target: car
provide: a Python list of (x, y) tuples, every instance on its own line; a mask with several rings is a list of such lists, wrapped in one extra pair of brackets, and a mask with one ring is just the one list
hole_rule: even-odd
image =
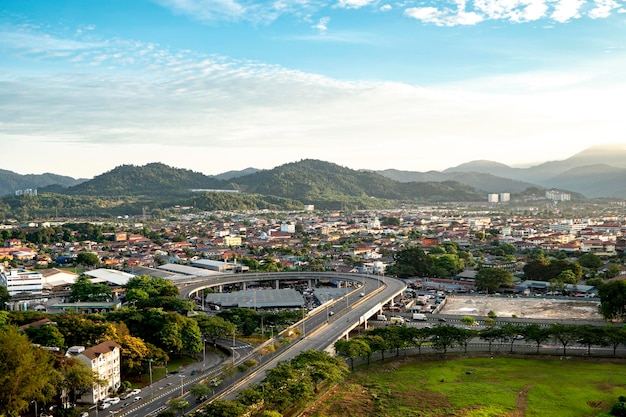
[(89, 417), (89, 416), (88, 412), (83, 412), (78, 416), (81, 417)]
[(131, 403), (126, 402), (122, 404), (121, 407), (122, 408), (128, 407), (127, 406)]
[(198, 370), (192, 370), (191, 373), (191, 375), (196, 375), (197, 371)]
[(362, 291), (359, 295), (359, 297), (364, 297), (365, 295), (364, 291), (363, 293)]
[(448, 321), (444, 318), (442, 317), (437, 319), (439, 320), (437, 321), (442, 322), (446, 322)]
[(109, 402), (112, 404), (118, 404), (120, 402), (120, 398), (118, 397), (113, 397), (109, 399)]
[(107, 402), (103, 402), (99, 407), (100, 410), (104, 410), (110, 407), (111, 405), (111, 403)]
[(127, 393), (120, 398), (124, 400), (131, 398), (134, 394), (133, 394), (129, 392), (130, 393)]
[(130, 394), (132, 395), (130, 396), (135, 395), (136, 395), (140, 393), (141, 391), (141, 389), (133, 389)]
[(133, 401), (136, 402), (142, 400), (142, 397), (138, 396), (136, 396)]

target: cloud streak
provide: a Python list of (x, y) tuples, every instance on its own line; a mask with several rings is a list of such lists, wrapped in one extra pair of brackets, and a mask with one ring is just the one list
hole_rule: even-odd
[[(536, 21), (541, 19), (555, 23), (566, 23), (576, 19), (585, 18), (595, 19), (608, 18), (613, 13), (625, 13), (624, 5), (616, 0), (460, 0), (397, 1), (382, 4), (377, 0), (280, 0), (271, 2), (248, 0), (152, 0), (177, 14), (184, 15), (209, 24), (216, 24), (221, 21), (245, 21), (257, 23), (270, 24), (280, 17), (293, 18), (307, 22), (312, 18), (319, 19), (316, 15), (325, 13), (330, 7), (348, 10), (369, 10), (374, 13), (382, 11), (387, 12), (394, 10), (401, 11), (403, 15), (423, 23), (446, 27), (475, 25), (488, 21), (506, 21), (514, 23), (523, 23)], [(319, 23), (312, 28), (320, 30)]]
[[(121, 154), (145, 151), (154, 160), (153, 149), (161, 149), (169, 157), (183, 151), (188, 157), (188, 167), (204, 171), (200, 165), (213, 154), (231, 155), (235, 153), (249, 152), (275, 162), (279, 153), (286, 161), (309, 157), (331, 160), (334, 154), (360, 162), (360, 167), (385, 168), (392, 165), (406, 169), (434, 168), (432, 154), (410, 155), (410, 149), (439, 147), (447, 153), (446, 163), (463, 162), (478, 147), (486, 159), (506, 160), (528, 148), (543, 149), (546, 155), (561, 150), (565, 140), (572, 148), (602, 134), (608, 141), (623, 131), (622, 113), (613, 104), (626, 94), (624, 78), (609, 86), (598, 84), (593, 75), (600, 77), (603, 67), (590, 74), (531, 73), (514, 74), (467, 81), (466, 85), (427, 87), (388, 82), (349, 82), (277, 66), (185, 51), (172, 51), (157, 44), (122, 40), (92, 41), (68, 40), (30, 31), (4, 40), (5, 48), (31, 56), (34, 45), (47, 41), (47, 47), (38, 60), (64, 63), (58, 73), (0, 76), (0, 123), (3, 133), (0, 144), (27, 143), (33, 138), (66, 150), (88, 148), (118, 161)], [(503, 9), (497, 13), (510, 14)]]

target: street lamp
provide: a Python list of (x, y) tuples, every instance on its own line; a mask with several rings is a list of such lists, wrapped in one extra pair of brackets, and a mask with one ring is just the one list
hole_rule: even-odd
[(235, 328), (233, 331), (232, 349), (232, 360), (233, 366), (235, 363)]
[(152, 369), (151, 365), (152, 361), (152, 359), (148, 359), (149, 365), (150, 383), (151, 398), (152, 396), (153, 398), (153, 384)]
[(30, 402), (35, 404), (35, 417), (38, 417), (38, 411), (37, 402), (38, 401), (34, 400)]
[(181, 397), (183, 397), (184, 393), (184, 387), (183, 380), (185, 377), (185, 375), (179, 375), (181, 383)]
[(203, 334), (202, 338), (203, 340), (203, 369), (206, 365), (206, 339)]

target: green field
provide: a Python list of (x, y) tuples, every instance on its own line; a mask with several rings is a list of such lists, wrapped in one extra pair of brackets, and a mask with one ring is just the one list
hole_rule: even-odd
[(430, 417), (449, 416), (478, 417), (551, 417), (570, 417), (597, 416), (611, 408), (619, 395), (626, 395), (626, 362), (619, 360), (607, 360), (544, 358), (533, 358), (487, 357), (451, 358), (447, 360), (425, 360), (421, 358), (403, 358), (399, 361), (372, 364), (369, 368), (357, 370), (302, 415), (311, 417), (358, 416)]

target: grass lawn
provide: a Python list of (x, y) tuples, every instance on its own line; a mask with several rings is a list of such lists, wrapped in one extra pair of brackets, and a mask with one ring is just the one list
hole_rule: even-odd
[(617, 401), (617, 396), (626, 395), (626, 361), (571, 358), (567, 360), (551, 357), (525, 359), (527, 358), (487, 357), (459, 357), (446, 360), (426, 360), (422, 357), (404, 358), (392, 362), (376, 363), (356, 371), (302, 415), (310, 417), (358, 416), (429, 417), (457, 416), (470, 417), (574, 417), (597, 416), (606, 411)]

